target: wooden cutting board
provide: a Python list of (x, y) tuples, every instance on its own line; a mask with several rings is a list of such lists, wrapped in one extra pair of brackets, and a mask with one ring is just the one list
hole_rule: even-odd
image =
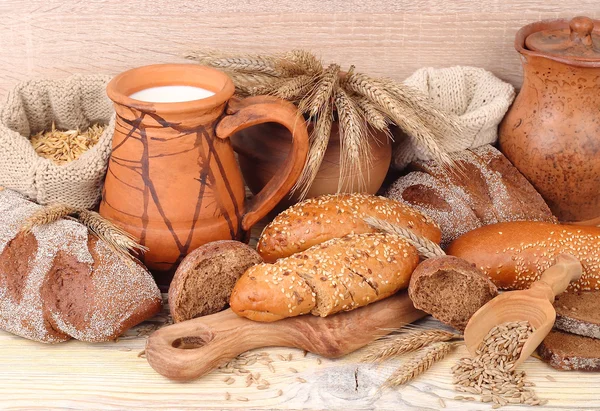
[(238, 316), (229, 309), (219, 313), (175, 324), (156, 331), (148, 338), (146, 346), (146, 358), (154, 370), (170, 379), (183, 381), (197, 378), (228, 362), (242, 353), (256, 348), (278, 346), (299, 348), (329, 358), (339, 357), (351, 353), (376, 339), (427, 315), (422, 311), (415, 309), (406, 292), (402, 292), (394, 296), (362, 308), (324, 318), (308, 315), (290, 318), (270, 323), (255, 322)]

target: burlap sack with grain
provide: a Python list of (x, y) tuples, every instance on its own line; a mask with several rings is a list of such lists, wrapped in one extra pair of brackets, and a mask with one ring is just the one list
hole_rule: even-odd
[[(458, 138), (446, 138), (439, 141), (440, 147), (447, 153), (478, 147), (487, 144), (493, 144), (497, 139), (497, 130), (499, 124), (515, 97), (515, 92), (513, 86), (495, 77), (492, 73), (481, 68), (461, 66), (440, 69), (428, 68), (419, 69), (403, 82), (418, 89), (429, 95), (437, 108), (458, 115), (462, 132)], [(398, 169), (402, 169), (412, 161), (417, 160), (431, 160), (424, 148), (418, 146), (412, 138), (398, 138), (393, 152), (393, 166)]]
[[(111, 143), (114, 126), (113, 105), (106, 95), (106, 85), (111, 77), (98, 75), (76, 75), (62, 80), (31, 80), (17, 85), (8, 95), (0, 111), (0, 185), (19, 192), (40, 204), (64, 203), (73, 207), (92, 208), (98, 203), (111, 149)], [(29, 137), (37, 132), (50, 129), (53, 121), (58, 129), (85, 129), (95, 123), (108, 124), (98, 143), (83, 154), (76, 160), (60, 166), (38, 155), (30, 144)]]

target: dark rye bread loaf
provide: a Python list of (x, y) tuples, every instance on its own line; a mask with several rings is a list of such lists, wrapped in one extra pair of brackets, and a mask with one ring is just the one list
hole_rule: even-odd
[(249, 267), (261, 263), (262, 259), (254, 249), (247, 245), (238, 241), (228, 240), (222, 240), (209, 243), (201, 246), (186, 256), (178, 268), (170, 285), (169, 292), (169, 306), (172, 317), (175, 322), (179, 322), (221, 311), (227, 307), (231, 293), (235, 284), (240, 277)]
[(129, 328), (151, 317), (160, 311), (162, 304), (160, 292), (153, 279), (142, 265), (118, 254), (106, 244), (90, 234), (85, 226), (73, 221), (62, 220), (33, 229), (31, 234), (25, 235), (19, 232), (23, 222), (41, 207), (8, 190), (2, 190), (0, 194), (0, 328), (17, 335), (40, 342), (55, 343), (75, 338), (86, 342), (96, 342), (113, 340)]
[(600, 340), (560, 331), (552, 330), (542, 342), (538, 348), (538, 353), (542, 359), (554, 368), (562, 370), (600, 371)]
[(269, 322), (309, 313), (323, 317), (342, 311), (351, 310), (385, 298), (408, 286), (409, 279), (419, 260), (416, 249), (405, 240), (394, 235), (381, 233), (368, 233), (351, 235), (330, 240), (289, 257), (280, 259), (274, 264), (259, 264), (248, 269), (236, 284), (231, 297), (230, 305), (233, 311), (239, 315), (257, 321)]
[(441, 237), (441, 233), (436, 223), (430, 218), (411, 207), (388, 198), (366, 194), (357, 194), (348, 194), (325, 195), (306, 200), (291, 207), (279, 214), (263, 231), (258, 242), (257, 250), (265, 262), (273, 262), (277, 260), (305, 250), (317, 244), (350, 234), (368, 233), (377, 231), (363, 221), (363, 217), (370, 216), (378, 218), (402, 227), (410, 228), (413, 232), (439, 244)]
[(577, 292), (565, 292), (556, 297), (554, 305), (557, 314), (554, 328), (567, 332), (598, 339), (600, 339), (600, 291), (579, 291)]
[(437, 222), (442, 231), (442, 247), (446, 246), (461, 235), (478, 227), (505, 221), (537, 221), (556, 222), (545, 202), (523, 175), (509, 162), (504, 155), (490, 145), (450, 154), (455, 165), (451, 168), (433, 161), (421, 161), (411, 164), (413, 171), (394, 182), (386, 192), (385, 196), (407, 204), (428, 215)]
[(472, 264), (459, 258), (451, 256), (443, 256), (428, 259), (420, 264), (412, 274), (408, 290), (409, 295), (415, 307), (431, 315), (442, 322), (459, 330), (463, 331), (472, 315), (482, 306), (495, 297), (498, 293), (496, 286), (488, 279), (484, 272), (480, 270)]

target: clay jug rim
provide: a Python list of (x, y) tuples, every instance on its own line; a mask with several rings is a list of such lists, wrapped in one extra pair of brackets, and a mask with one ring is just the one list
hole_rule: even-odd
[[(111, 79), (106, 88), (107, 96), (116, 104), (131, 107), (143, 112), (179, 113), (192, 111), (207, 110), (223, 105), (233, 96), (235, 89), (233, 82), (227, 74), (214, 68), (197, 64), (181, 63), (183, 64), (157, 64), (137, 67), (120, 73)], [(182, 85), (199, 87), (216, 93), (208, 98), (179, 102), (148, 102), (134, 99), (129, 96), (136, 92), (150, 87), (172, 86)]]
[[(600, 68), (600, 59), (592, 60), (579, 59), (570, 57), (564, 57), (548, 53), (531, 50), (526, 47), (525, 42), (528, 36), (539, 31), (562, 28), (568, 28), (572, 19), (549, 19), (531, 23), (520, 28), (516, 34), (514, 44), (516, 50), (522, 55), (527, 56), (540, 57), (559, 62), (568, 65), (578, 67)], [(600, 28), (600, 20), (592, 19), (595, 28)]]

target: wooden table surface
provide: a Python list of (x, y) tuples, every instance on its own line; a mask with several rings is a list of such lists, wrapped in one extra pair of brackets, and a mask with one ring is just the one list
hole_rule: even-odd
[[(288, 348), (274, 348), (256, 351), (267, 351), (273, 360), (274, 374), (264, 365), (257, 363), (246, 368), (258, 373), (271, 384), (268, 389), (258, 390), (255, 385), (246, 388), (245, 377), (235, 377), (235, 383), (228, 385), (224, 381), (229, 375), (217, 371), (192, 382), (184, 383), (170, 381), (155, 372), (139, 353), (143, 351), (148, 333), (167, 320), (163, 315), (132, 329), (116, 342), (90, 344), (74, 341), (53, 345), (36, 343), (0, 331), (0, 410), (63, 409), (103, 409), (116, 410), (161, 409), (259, 409), (434, 410), (443, 408), (451, 410), (491, 410), (490, 404), (460, 401), (453, 398), (459, 394), (452, 389), (450, 369), (460, 356), (467, 355), (463, 344), (447, 359), (435, 365), (425, 374), (402, 388), (379, 391), (379, 387), (399, 362), (392, 361), (378, 365), (359, 364), (361, 351), (337, 360), (322, 359), (310, 353), (304, 357), (302, 351)], [(600, 409), (600, 374), (576, 372), (558, 372), (536, 359), (530, 358), (525, 364), (525, 368), (540, 397), (550, 401), (543, 409)], [(428, 319), (418, 323), (426, 326), (438, 326), (436, 320)], [(508, 406), (504, 410), (518, 410), (524, 407)]]

